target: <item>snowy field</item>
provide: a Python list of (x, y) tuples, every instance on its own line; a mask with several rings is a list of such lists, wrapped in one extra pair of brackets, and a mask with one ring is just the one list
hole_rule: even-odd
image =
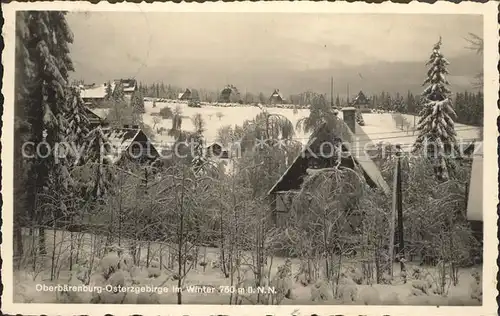
[[(163, 119), (155, 126), (153, 120), (163, 107), (170, 107), (173, 111), (177, 106), (181, 109), (183, 118), (182, 123), (182, 130), (193, 131), (194, 127), (190, 117), (200, 112), (206, 123), (205, 139), (208, 144), (217, 141), (217, 132), (221, 127), (228, 126), (242, 125), (244, 121), (252, 119), (262, 111), (259, 107), (248, 105), (229, 107), (213, 106), (204, 104), (201, 108), (188, 107), (186, 102), (157, 102), (155, 109), (152, 102), (146, 100), (143, 118), (144, 123), (156, 129), (162, 127), (168, 130), (172, 125), (171, 119)], [(408, 114), (403, 114), (410, 125), (409, 130), (403, 130), (396, 125), (391, 113), (363, 113), (365, 124), (362, 129), (372, 143), (385, 142), (396, 144), (401, 144), (404, 149), (415, 142), (417, 135), (412, 129), (414, 122), (418, 122), (418, 118)], [(297, 109), (295, 114), (293, 109), (269, 107), (265, 109), (270, 113), (283, 115), (295, 125), (300, 119), (309, 115), (309, 109)], [(456, 129), (459, 139), (467, 142), (478, 138), (480, 128), (456, 123)], [(166, 133), (156, 134), (153, 142), (161, 147), (161, 144), (172, 144), (174, 139)], [(310, 134), (296, 129), (294, 138), (306, 145)], [(95, 109), (96, 114), (105, 117), (108, 109)], [(217, 113), (222, 113), (219, 120)], [(338, 117), (342, 118), (341, 110)]]
[[(347, 302), (339, 299), (334, 299), (328, 295), (323, 299), (312, 299), (317, 295), (318, 283), (305, 286), (292, 278), (290, 286), (293, 293), (291, 299), (285, 298), (280, 304), (285, 305), (330, 304), (381, 305), (480, 305), (480, 301), (471, 297), (474, 291), (474, 279), (471, 272), (476, 271), (481, 274), (481, 266), (460, 269), (458, 286), (449, 285), (447, 296), (432, 294), (432, 284), (425, 295), (415, 295), (415, 287), (421, 285), (422, 281), (416, 280), (409, 276), (406, 285), (400, 275), (399, 264), (394, 264), (394, 277), (390, 284), (376, 284), (372, 285), (351, 283), (342, 286), (354, 288), (356, 293), (354, 301)], [(35, 289), (36, 284), (54, 285), (59, 284), (76, 284), (69, 280), (68, 262), (69, 232), (58, 231), (56, 235), (56, 252), (60, 258), (61, 264), (59, 277), (55, 280), (50, 281), (50, 259), (53, 248), (53, 231), (47, 231), (47, 251), (48, 255), (45, 261), (45, 267), (40, 267), (37, 273), (27, 272), (23, 270), (15, 272), (14, 289), (14, 302), (49, 303), (63, 302), (59, 293), (44, 291), (40, 292)], [(172, 277), (177, 269), (176, 265), (172, 270), (166, 269), (169, 253), (167, 244), (150, 243), (150, 258), (157, 263), (162, 262), (162, 268), (156, 268), (158, 276), (154, 278), (143, 276), (133, 276), (134, 280), (140, 278), (139, 284), (144, 285), (171, 287), (177, 285), (177, 281)], [(192, 285), (213, 287), (217, 288), (230, 285), (230, 279), (223, 276), (220, 268), (208, 265), (205, 271), (198, 265), (188, 272), (184, 284), (184, 288)], [(183, 291), (183, 304), (229, 304), (229, 294), (224, 293), (200, 294), (190, 293)], [(82, 234), (82, 245), (79, 251), (79, 266), (87, 269), (92, 256), (91, 241), (92, 236), (88, 234)], [(200, 261), (215, 262), (219, 252), (219, 249), (200, 247), (199, 255)], [(166, 293), (156, 296), (156, 304), (176, 304), (177, 297), (175, 293)], [(284, 264), (285, 258), (275, 257), (268, 259), (268, 264), (266, 268), (270, 268), (272, 280), (277, 271), (277, 267)], [(346, 258), (342, 271), (353, 268), (359, 273), (360, 269), (359, 258)], [(248, 288), (252, 283), (251, 271), (242, 269), (243, 282), (239, 287)], [(427, 280), (437, 280), (437, 274), (434, 267), (420, 267), (422, 274), (428, 273)], [(142, 243), (141, 267), (145, 270), (146, 254), (146, 243)], [(298, 259), (292, 259), (292, 277), (296, 274), (299, 268), (299, 263)], [(80, 293), (78, 298), (85, 302), (90, 301), (90, 293)], [(408, 275), (418, 265), (411, 263), (407, 263)], [(99, 262), (97, 258), (94, 267), (99, 266)], [(252, 304), (244, 300), (241, 304)], [(253, 295), (246, 295), (250, 300)], [(24, 237), (29, 240), (29, 235)]]

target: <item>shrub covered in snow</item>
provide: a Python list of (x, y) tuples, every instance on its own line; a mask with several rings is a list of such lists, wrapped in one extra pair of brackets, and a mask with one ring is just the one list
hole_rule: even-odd
[(422, 295), (426, 295), (429, 293), (430, 285), (424, 280), (415, 280), (411, 282), (412, 288), (411, 290), (413, 295), (417, 295), (415, 296)]
[(385, 305), (393, 305), (393, 306), (402, 304), (401, 303), (398, 293), (394, 292), (391, 292), (389, 295), (382, 299), (382, 304)]
[(339, 285), (337, 291), (337, 298), (340, 299), (342, 303), (347, 304), (355, 302), (357, 299), (358, 293), (358, 289), (356, 284), (350, 279), (346, 277), (344, 277), (339, 281)]
[(380, 305), (381, 301), (380, 296), (378, 292), (374, 287), (370, 286), (366, 287), (365, 287), (359, 292), (359, 296), (358, 298), (359, 302), (365, 305)]
[(470, 298), (474, 300), (482, 301), (482, 286), (481, 277), (479, 273), (479, 272), (474, 270), (472, 273), (473, 280), (470, 282), (470, 286), (469, 290), (470, 294)]
[(355, 113), (355, 117), (357, 124), (361, 125), (359, 126), (364, 126), (365, 124), (362, 114), (358, 109)]
[(149, 265), (148, 272), (148, 277), (156, 278), (160, 276), (161, 272), (160, 264), (159, 261), (155, 260), (152, 260)]
[(326, 282), (321, 280), (317, 282), (311, 287), (311, 301), (327, 301), (333, 299), (333, 294), (331, 286)]
[(362, 271), (358, 268), (354, 267), (350, 267), (348, 271), (347, 276), (351, 278), (355, 283), (359, 285), (363, 284), (364, 278)]
[(293, 284), (291, 266), (291, 262), (288, 258), (284, 264), (278, 267), (278, 270), (271, 282), (271, 286), (275, 288), (275, 292), (272, 298), (273, 303), (278, 304), (285, 298), (290, 299), (294, 299), (295, 297), (293, 290)]

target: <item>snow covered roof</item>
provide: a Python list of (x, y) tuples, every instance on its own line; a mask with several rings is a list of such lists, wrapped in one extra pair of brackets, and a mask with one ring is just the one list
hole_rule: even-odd
[(100, 117), (101, 119), (105, 119), (107, 116), (110, 110), (109, 108), (93, 108), (91, 111), (96, 115)]
[(351, 136), (355, 141), (350, 151), (351, 154), (355, 160), (362, 168), (365, 173), (370, 177), (372, 181), (376, 183), (378, 187), (382, 189), (386, 194), (390, 194), (390, 189), (387, 183), (384, 179), (377, 165), (373, 161), (370, 157), (367, 151), (374, 145), (371, 139), (364, 131), (362, 127), (355, 121), (355, 130), (354, 134), (348, 127), (347, 129), (351, 134)]
[(221, 94), (227, 94), (225, 93), (229, 94), (234, 92), (237, 93), (238, 93), (238, 89), (234, 86), (232, 85), (228, 85), (221, 90)]
[(102, 130), (107, 139), (110, 146), (110, 152), (107, 158), (109, 158), (112, 163), (115, 163), (120, 160), (124, 153), (125, 153), (136, 138), (142, 131), (138, 128), (107, 128)]
[(115, 84), (120, 83), (122, 84), (124, 93), (125, 92), (133, 92), (136, 90), (137, 86), (137, 81), (134, 79), (116, 79), (118, 80), (114, 80), (114, 82)]
[(358, 95), (354, 98), (351, 104), (354, 105), (362, 105), (370, 103), (368, 99), (362, 91), (359, 91)]
[[(341, 124), (339, 127), (339, 131), (334, 131), (342, 140), (344, 142), (350, 142), (354, 137), (356, 140), (356, 145), (351, 144), (350, 155), (353, 160), (375, 185), (384, 191), (385, 194), (390, 194), (390, 189), (383, 177), (379, 169), (369, 156), (370, 155), (364, 153), (364, 151), (359, 148), (366, 148), (363, 146), (369, 146), (366, 144), (371, 142), (369, 137), (364, 133), (360, 126), (356, 122), (356, 128), (357, 133), (352, 133), (352, 132), (344, 121), (340, 119)], [(275, 184), (268, 192), (268, 195), (276, 191), (281, 182), (293, 172), (302, 172), (298, 170), (303, 168), (303, 162), (306, 151), (317, 139), (316, 135), (318, 131), (317, 131), (311, 135), (307, 144), (289, 167)], [(347, 135), (344, 133), (350, 133)]]
[[(101, 99), (105, 98), (106, 94), (106, 88), (107, 84), (105, 82), (104, 84), (96, 85), (89, 87), (84, 87), (80, 89), (80, 94), (83, 100), (84, 99)], [(115, 83), (111, 81), (111, 85), (112, 91), (113, 91), (115, 87)]]
[(471, 221), (483, 221), (483, 147), (483, 143), (478, 141), (475, 145), (472, 164), (471, 175), (469, 186), (469, 192), (467, 208), (467, 219)]
[(279, 89), (275, 89), (271, 96), (271, 98), (279, 98), (283, 100), (284, 100), (284, 98), (282, 94), (280, 93)]
[(103, 119), (102, 117), (97, 114), (92, 110), (87, 107), (85, 107), (85, 112), (86, 110), (87, 117), (90, 122), (94, 124), (100, 123)]

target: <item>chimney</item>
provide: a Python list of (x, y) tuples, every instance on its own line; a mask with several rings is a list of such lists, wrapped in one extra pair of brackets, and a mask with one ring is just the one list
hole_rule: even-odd
[(356, 122), (355, 118), (355, 114), (356, 108), (352, 107), (346, 107), (342, 109), (343, 115), (343, 119), (344, 121), (351, 130), (353, 134), (356, 132), (355, 129)]
[(123, 127), (128, 129), (130, 125), (126, 124), (124, 125), (123, 126)]

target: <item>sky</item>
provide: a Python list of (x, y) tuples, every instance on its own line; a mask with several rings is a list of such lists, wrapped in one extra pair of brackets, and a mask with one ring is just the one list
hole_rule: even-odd
[[(394, 83), (398, 87), (408, 80), (408, 90), (423, 81), (426, 71), (425, 65), (433, 45), (441, 36), (443, 40), (442, 51), (449, 61), (457, 60), (458, 64), (450, 79), (454, 76), (460, 89), (468, 85), (475, 73), (480, 72), (482, 67), (482, 57), (465, 48), (467, 44), (465, 39), (469, 32), (482, 36), (482, 17), (473, 15), (337, 14), (259, 13), (158, 13), (86, 12), (68, 14), (67, 18), (75, 39), (70, 51), (76, 68), (74, 77), (89, 82), (102, 82), (115, 78), (134, 77), (144, 82), (162, 81), (182, 87), (216, 89), (230, 83), (235, 84), (240, 90), (261, 91), (281, 87), (286, 90), (304, 89), (322, 90), (329, 86), (330, 76), (334, 76), (336, 84), (342, 86), (352, 81), (352, 85), (372, 89), (381, 89)], [(363, 74), (369, 74), (369, 78), (364, 78)]]

